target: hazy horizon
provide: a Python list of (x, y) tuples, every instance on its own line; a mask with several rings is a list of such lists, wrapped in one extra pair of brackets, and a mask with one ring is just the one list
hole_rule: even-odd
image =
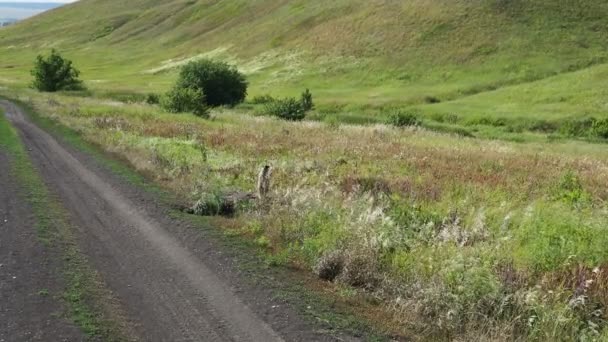
[(15, 1), (0, 1), (0, 20), (13, 19), (22, 20), (36, 15), (48, 10), (70, 3), (75, 1), (31, 1), (27, 0)]

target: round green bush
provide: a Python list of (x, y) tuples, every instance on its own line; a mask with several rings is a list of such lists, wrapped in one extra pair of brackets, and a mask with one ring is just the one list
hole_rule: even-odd
[(595, 120), (592, 127), (593, 131), (593, 134), (597, 137), (605, 139), (608, 139), (608, 118), (603, 119)]
[(415, 113), (398, 111), (393, 113), (388, 117), (387, 124), (397, 127), (417, 126), (421, 123), (418, 117)]
[(223, 62), (219, 62), (205, 59), (191, 62), (182, 67), (176, 86), (179, 88), (185, 88), (198, 90), (205, 95), (206, 103), (208, 106), (215, 107), (225, 105), (233, 106), (243, 102), (247, 95), (247, 90), (248, 84), (244, 75), (240, 73), (237, 69)]

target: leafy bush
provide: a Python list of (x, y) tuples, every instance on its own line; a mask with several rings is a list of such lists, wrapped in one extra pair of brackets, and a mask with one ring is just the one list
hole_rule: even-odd
[(268, 95), (263, 95), (254, 97), (251, 102), (253, 104), (267, 104), (275, 101), (275, 100), (272, 96), (267, 94)]
[(175, 87), (161, 99), (161, 106), (167, 111), (173, 113), (190, 112), (201, 117), (208, 117), (208, 109), (205, 103), (205, 97), (203, 93), (196, 89)]
[(243, 102), (246, 97), (248, 84), (244, 75), (239, 72), (236, 68), (222, 62), (217, 62), (209, 60), (201, 60), (191, 62), (182, 67), (177, 84), (177, 88), (186, 88), (196, 90), (205, 95), (207, 105), (213, 107), (225, 105), (235, 105)]
[(574, 137), (580, 137), (588, 135), (589, 131), (591, 130), (595, 123), (595, 118), (582, 118), (580, 119), (574, 119), (563, 122), (560, 128), (560, 132), (563, 134)]
[(285, 98), (267, 104), (265, 109), (268, 114), (287, 120), (294, 121), (299, 121), (305, 118), (306, 112), (303, 107), (302, 102), (297, 100), (294, 98)]
[(314, 107), (313, 99), (312, 94), (309, 89), (307, 89), (302, 93), (301, 98), (302, 107), (306, 112), (312, 110)]
[(389, 116), (387, 123), (388, 124), (396, 127), (400, 127), (415, 126), (420, 124), (420, 121), (416, 113), (406, 112), (397, 111)]
[(30, 72), (34, 78), (32, 86), (36, 89), (43, 92), (54, 92), (62, 90), (80, 90), (84, 88), (81, 80), (78, 79), (80, 72), (72, 65), (72, 61), (63, 58), (54, 48), (48, 58), (38, 54), (34, 69)]
[(608, 139), (608, 118), (600, 120), (595, 120), (593, 123), (592, 128), (592, 132), (594, 136), (605, 139)]
[(154, 104), (159, 104), (160, 102), (160, 97), (158, 94), (150, 93), (146, 96), (146, 103), (149, 104), (153, 105)]

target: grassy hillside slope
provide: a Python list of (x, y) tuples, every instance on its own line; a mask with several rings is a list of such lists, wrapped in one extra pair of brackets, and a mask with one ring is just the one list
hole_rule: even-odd
[[(356, 1), (204, 0), (141, 0), (125, 2), (114, 0), (82, 0), (73, 4), (0, 31), (0, 82), (25, 84), (34, 56), (53, 47), (59, 48), (81, 66), (84, 77), (92, 88), (145, 91), (166, 89), (175, 76), (175, 68), (188, 59), (205, 56), (231, 61), (248, 73), (252, 83), (251, 94), (292, 95), (306, 86), (314, 90), (322, 109), (361, 110), (393, 106), (424, 104), (430, 96), (447, 101), (507, 86), (530, 82), (604, 63), (608, 56), (608, 3), (598, 0), (464, 0)], [(513, 88), (514, 98), (491, 95), (501, 102), (515, 103), (516, 116), (534, 114), (516, 107), (528, 108), (525, 88)], [(596, 98), (598, 88), (605, 88), (606, 82), (601, 80), (587, 89), (583, 84), (582, 95)], [(480, 102), (474, 98), (470, 104), (458, 104), (457, 108), (467, 110)], [(567, 84), (587, 81), (574, 74)], [(571, 103), (575, 114), (580, 111), (575, 98)], [(475, 110), (492, 111), (494, 106), (485, 105)], [(548, 103), (560, 104), (564, 102), (559, 98)]]
[[(163, 1), (141, 0), (125, 3), (112, 0), (85, 0), (0, 31), (0, 95), (21, 100), (36, 111), (78, 132), (84, 139), (125, 160), (203, 214), (218, 205), (222, 194), (254, 190), (261, 165), (273, 165), (272, 192), (260, 205), (242, 206), (232, 218), (214, 217), (212, 223), (246, 239), (266, 254), (269, 265), (287, 265), (335, 282), (327, 289), (336, 300), (344, 300), (394, 335), (434, 341), (608, 341), (608, 207), (608, 152), (604, 145), (570, 139), (556, 140), (563, 135), (608, 140), (608, 4), (603, 0), (529, 0), (289, 1), (269, 0)], [(110, 101), (99, 97), (167, 90), (175, 79), (178, 65), (204, 56), (236, 63), (249, 76), (251, 96), (268, 93), (276, 96), (297, 95), (307, 86), (314, 92), (317, 109), (310, 118), (333, 119), (327, 122), (292, 122), (250, 115), (254, 104), (212, 109), (210, 121), (187, 114), (168, 114), (156, 105)], [(73, 93), (45, 94), (22, 88), (29, 80), (28, 72), (36, 54), (57, 47), (78, 65), (95, 96), (88, 97)], [(399, 129), (385, 125), (344, 125), (340, 118), (380, 120), (396, 108), (423, 114), (423, 126), (462, 134), (447, 135), (416, 128)], [(520, 143), (464, 138), (466, 134), (524, 140)]]

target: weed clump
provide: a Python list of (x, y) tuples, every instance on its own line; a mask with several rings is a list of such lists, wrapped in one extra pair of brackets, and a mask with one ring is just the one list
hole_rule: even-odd
[(202, 216), (229, 216), (233, 215), (236, 211), (234, 203), (225, 199), (224, 197), (217, 193), (206, 193), (201, 196), (198, 201), (195, 202), (191, 209), (191, 213), (195, 215)]
[(205, 98), (204, 94), (197, 90), (190, 88), (185, 88), (175, 87), (161, 99), (161, 106), (167, 111), (173, 113), (181, 113), (190, 112), (200, 117), (208, 118), (208, 108), (205, 103)]
[(585, 191), (581, 182), (579, 178), (576, 174), (571, 171), (569, 171), (563, 175), (559, 182), (555, 191), (557, 198), (565, 202), (573, 205), (578, 204), (585, 202), (590, 198), (589, 194)]
[(594, 121), (592, 127), (593, 136), (604, 139), (608, 139), (608, 118), (604, 118), (606, 119), (596, 120)]
[(314, 266), (313, 271), (320, 279), (328, 281), (333, 281), (341, 274), (344, 267), (345, 260), (343, 253), (340, 251), (334, 251), (324, 255), (318, 260), (316, 265)]
[(387, 120), (387, 124), (396, 127), (403, 128), (401, 127), (417, 126), (421, 123), (418, 115), (412, 112), (406, 112), (398, 111), (393, 113), (389, 116)]
[(160, 97), (158, 94), (152, 93), (150, 93), (146, 95), (146, 103), (152, 105), (159, 104), (160, 102)]
[(301, 101), (299, 101), (294, 98), (287, 98), (283, 99), (279, 99), (267, 104), (264, 110), (269, 114), (285, 120), (294, 121), (299, 121), (304, 119), (306, 115), (306, 111), (303, 106)]
[(379, 270), (377, 263), (377, 256), (372, 253), (364, 253), (360, 251), (350, 253), (346, 256), (342, 272), (338, 276), (337, 280), (352, 287), (361, 288), (369, 290), (374, 290), (380, 285)]
[(267, 104), (275, 101), (275, 98), (270, 95), (266, 94), (267, 95), (255, 96), (251, 101), (251, 103), (254, 104)]
[(427, 96), (425, 97), (424, 98), (424, 102), (428, 104), (434, 104), (441, 103), (441, 100), (439, 98), (432, 96)]

